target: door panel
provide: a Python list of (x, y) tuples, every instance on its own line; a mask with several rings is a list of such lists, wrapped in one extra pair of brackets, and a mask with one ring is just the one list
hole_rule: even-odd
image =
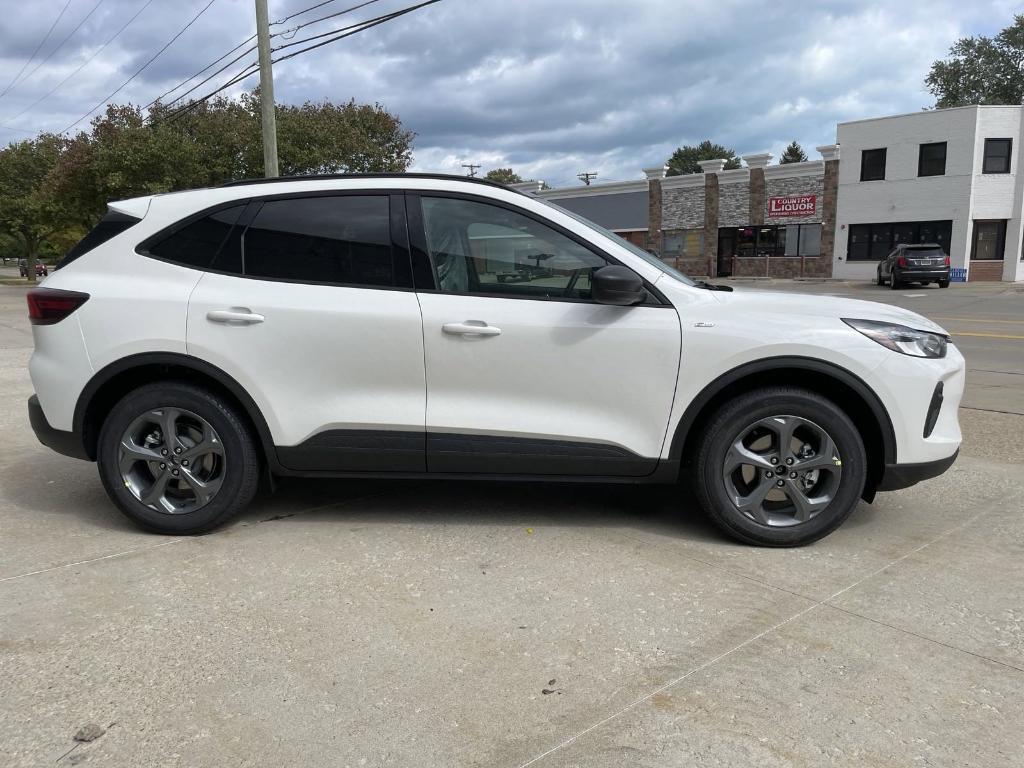
[[(187, 352), (216, 365), (236, 379), (252, 396), (264, 414), (276, 446), (302, 446), (280, 452), (281, 461), (291, 469), (423, 471), (425, 390), (421, 319), (414, 292), (276, 282), (206, 272), (188, 302)], [(263, 316), (262, 322), (251, 323), (210, 321), (208, 314), (225, 311)], [(420, 434), (385, 435), (387, 447), (373, 441), (382, 431)]]
[[(641, 476), (653, 471), (661, 452), (675, 388), (680, 350), (679, 320), (674, 308), (655, 306), (617, 307), (581, 302), (549, 301), (421, 292), (428, 389), (427, 416), (429, 471), (451, 472)], [(501, 331), (492, 335), (455, 334), (443, 332), (446, 324), (480, 324)]]

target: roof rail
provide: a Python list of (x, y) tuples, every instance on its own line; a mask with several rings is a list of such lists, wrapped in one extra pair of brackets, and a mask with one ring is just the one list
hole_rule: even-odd
[(466, 182), (484, 185), (523, 194), (517, 190), (496, 182), (481, 178), (439, 173), (355, 173), (317, 174), (234, 180), (218, 185), (222, 187), (229, 187), (247, 185), (301, 181), (324, 180), (365, 179), (398, 178), (407, 179), (431, 179)]

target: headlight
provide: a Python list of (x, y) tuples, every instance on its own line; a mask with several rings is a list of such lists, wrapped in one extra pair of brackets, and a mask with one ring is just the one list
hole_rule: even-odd
[(893, 351), (916, 357), (931, 358), (944, 358), (950, 338), (944, 334), (925, 331), (891, 323), (869, 320), (843, 318), (843, 322), (864, 335)]

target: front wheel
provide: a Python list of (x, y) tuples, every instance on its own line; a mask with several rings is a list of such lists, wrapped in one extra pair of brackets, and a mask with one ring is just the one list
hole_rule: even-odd
[(101, 429), (97, 451), (99, 473), (107, 493), (120, 511), (141, 527), (158, 533), (183, 535), (207, 532), (246, 507), (256, 493), (259, 475), (259, 458), (249, 428), (233, 407), (213, 393), (189, 384), (173, 382), (145, 385), (123, 397), (112, 409)]
[(839, 527), (856, 507), (867, 479), (866, 458), (862, 438), (849, 417), (833, 402), (816, 393), (793, 387), (776, 387), (752, 391), (723, 406), (711, 419), (697, 453), (695, 480), (697, 498), (714, 523), (731, 536), (747, 543), (780, 547), (804, 545), (820, 539)]

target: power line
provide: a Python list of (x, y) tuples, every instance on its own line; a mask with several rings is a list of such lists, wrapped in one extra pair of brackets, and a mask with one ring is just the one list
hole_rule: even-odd
[(136, 13), (97, 49), (73, 71), (46, 93), (20, 112), (9, 119), (14, 120), (31, 110), (58, 90), (93, 60), (123, 32), (154, 0), (146, 0)]
[[(347, 30), (331, 38), (283, 56), (273, 59), (272, 63), (276, 64), (306, 52), (337, 41), (440, 1), (441, 0), (426, 0), (424, 2), (357, 24), (337, 29), (332, 32), (314, 36), (273, 48), (274, 51)], [(173, 111), (159, 122), (174, 122), (187, 112), (194, 109), (221, 91), (247, 78), (258, 70), (257, 63), (250, 63), (241, 72), (219, 87), (204, 96), (192, 101)]]
[(35, 72), (54, 56), (68, 41), (85, 23), (106, 0), (98, 0), (92, 8), (46, 57), (35, 66), (20, 82), (30, 79)]
[(131, 82), (152, 63), (203, 15), (216, 0), (210, 0), (201, 10), (153, 56), (117, 88), (86, 113), (60, 132), (64, 133), (70, 130), (106, 103)]
[[(334, 13), (300, 24), (290, 29), (275, 33), (271, 36), (285, 36), (291, 33), (293, 34), (300, 29), (333, 18), (346, 14), (377, 2), (380, 0), (366, 0), (366, 1), (356, 5)], [(305, 11), (295, 14), (277, 23), (282, 23), (293, 17), (314, 9), (321, 6), (314, 6)], [(327, 3), (321, 3), (322, 6)], [(328, 0), (332, 2), (335, 0)]]
[(71, 0), (66, 0), (65, 4), (43, 38), (36, 47), (30, 57), (23, 65), (21, 69), (8, 85), (4, 89), (0, 94), (0, 99), (9, 91), (38, 53), (42, 47), (49, 38), (57, 24), (63, 16), (70, 4)]
[[(143, 109), (148, 109), (168, 95), (176, 91), (204, 73), (242, 47), (257, 37), (253, 34), (223, 55), (147, 104)], [(177, 96), (168, 103), (169, 105), (181, 100), (211, 80), (226, 69), (249, 53), (257, 49), (255, 44), (247, 48), (239, 55), (185, 92)], [(316, 23), (348, 13), (380, 0), (367, 0), (367, 1), (322, 18), (311, 21), (288, 30), (271, 34), (271, 38), (292, 33), (303, 27)], [(282, 24), (291, 19), (338, 0), (325, 0), (325, 1), (290, 15), (278, 21), (272, 23), (273, 26)]]

